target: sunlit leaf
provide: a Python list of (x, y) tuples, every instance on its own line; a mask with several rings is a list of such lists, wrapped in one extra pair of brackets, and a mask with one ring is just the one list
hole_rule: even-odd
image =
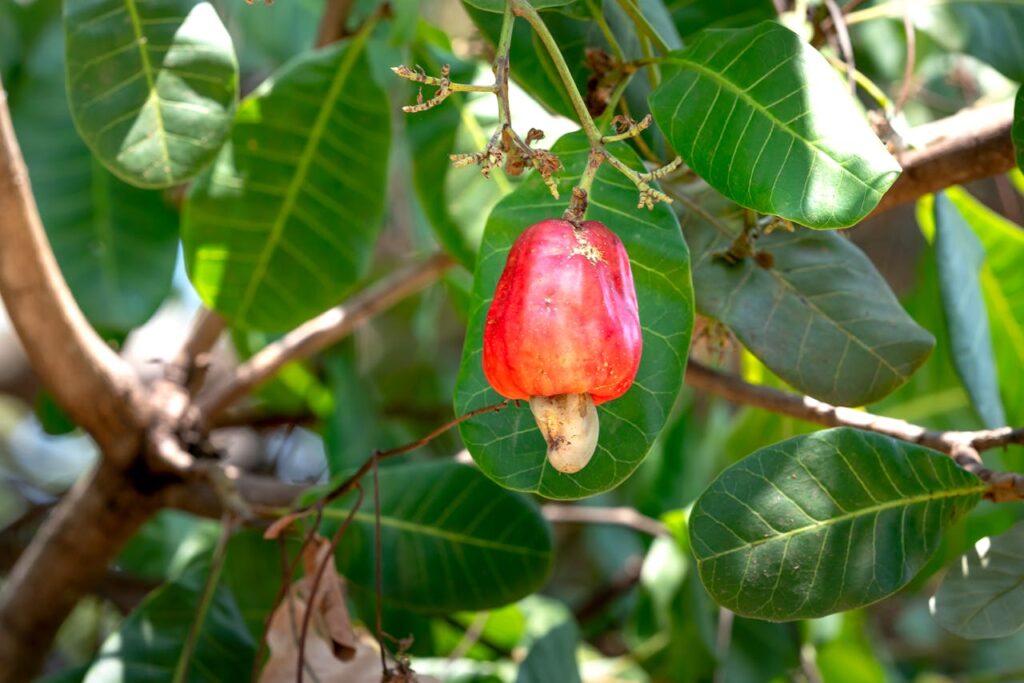
[(898, 176), (901, 169), (864, 120), (838, 76), (821, 55), (792, 32), (776, 23), (764, 22), (748, 29), (704, 31), (684, 50), (671, 53), (667, 63), (680, 68), (651, 95), (651, 109), (661, 130), (690, 167), (726, 196), (761, 213), (777, 215), (814, 228), (849, 227), (867, 215)]
[(908, 582), (937, 548), (946, 527), (978, 503), (986, 485), (938, 452), (883, 436), (844, 427), (801, 436), (761, 449), (724, 471), (697, 500), (690, 518), (690, 539), (703, 583), (715, 601), (741, 615), (777, 621), (817, 617), (869, 604), (892, 594)]
[[(636, 209), (637, 191), (627, 180), (605, 164), (594, 182), (587, 219), (602, 221), (622, 239), (630, 258), (638, 299), (643, 338), (643, 356), (634, 384), (623, 397), (599, 406), (600, 438), (595, 456), (585, 468), (574, 474), (563, 474), (546, 465), (546, 446), (527, 405), (511, 405), (498, 413), (479, 416), (460, 425), (462, 438), (482, 471), (508, 488), (538, 493), (549, 498), (581, 498), (618, 486), (638, 466), (665, 425), (680, 390), (692, 327), (692, 295), (688, 253), (673, 213), (662, 203), (652, 211)], [(539, 177), (533, 176), (492, 211), (480, 250), (474, 284), (475, 307), (468, 330), (455, 396), (456, 413), (460, 414), (502, 400), (486, 381), (481, 364), (483, 324), (498, 280), (513, 242), (524, 229), (543, 219), (561, 216), (567, 200), (554, 200)], [(589, 147), (581, 132), (561, 138), (553, 148), (567, 168), (559, 176), (559, 189), (566, 198), (586, 165)], [(635, 166), (639, 163), (626, 146), (616, 145), (615, 153)]]
[(964, 638), (1001, 638), (1018, 631), (1024, 626), (1024, 552), (1024, 525), (1020, 524), (997, 536), (980, 540), (972, 549), (952, 564), (930, 605), (933, 615), (944, 628)]
[(979, 276), (985, 260), (983, 245), (945, 194), (939, 193), (934, 198), (935, 226), (934, 244), (938, 266), (941, 297), (952, 348), (953, 361), (976, 410), (986, 426), (992, 428), (1006, 425), (1006, 418), (1000, 396), (992, 344)]
[(1024, 384), (1018, 381), (1018, 369), (1024, 366), (1024, 270), (1020, 267), (1024, 254), (1024, 229), (986, 207), (960, 187), (946, 189), (945, 194), (978, 237), (985, 249), (985, 264), (980, 273), (982, 289), (988, 314), (1003, 404), (1010, 422), (1015, 423), (1024, 420)]
[(574, 621), (569, 619), (550, 630), (535, 641), (519, 667), (515, 683), (545, 683), (549, 681), (556, 681), (567, 683), (579, 683), (581, 679), (576, 660), (576, 650), (579, 644), (579, 630)]
[(836, 404), (861, 405), (881, 398), (905, 382), (929, 355), (935, 340), (906, 314), (886, 283), (866, 256), (852, 243), (838, 234), (797, 228), (792, 232), (778, 229), (757, 239), (751, 248), (757, 252), (754, 256), (729, 256), (743, 229), (742, 212), (711, 192), (701, 193), (693, 199), (681, 198), (683, 231), (694, 254), (694, 282), (699, 312), (723, 322), (753, 354), (787, 383), (814, 397)]
[(365, 33), (345, 44), (301, 55), (266, 82), (240, 105), (230, 139), (213, 167), (196, 181), (184, 209), (183, 239), (189, 275), (203, 301), (238, 326), (273, 331), (285, 330), (335, 305), (367, 270), (381, 222), (385, 201), (390, 117), (386, 95), (369, 75), (364, 53)]
[(134, 185), (146, 187), (168, 187), (195, 175), (214, 157), (227, 135), (238, 87), (238, 67), (228, 33), (209, 2), (193, 0), (152, 0), (143, 4), (135, 0), (80, 0), (64, 3), (68, 92), (75, 123), (90, 148), (111, 171)]
[[(197, 681), (248, 680), (253, 663), (255, 647), (231, 593), (222, 587), (217, 587), (208, 598), (204, 598), (203, 591), (208, 571), (207, 565), (197, 565), (173, 582), (166, 584), (147, 597), (119, 626), (106, 640), (84, 679), (85, 683), (109, 683), (113, 681), (160, 681), (183, 680)], [(182, 646), (198, 614), (205, 614), (192, 655), (186, 662), (182, 657)], [(180, 670), (190, 672), (188, 677), (174, 678)]]
[[(537, 506), (524, 497), (503, 489), (483, 476), (478, 469), (448, 461), (382, 467), (380, 474), (383, 581), (383, 597), (388, 605), (419, 611), (448, 612), (491, 608), (505, 605), (537, 590), (547, 577), (552, 560), (551, 533)], [(339, 571), (353, 584), (372, 591), (374, 584), (374, 516), (371, 490), (339, 547), (337, 558)], [(336, 529), (356, 499), (354, 493), (324, 512), (328, 530)]]
[(122, 335), (148, 320), (170, 292), (178, 247), (178, 215), (161, 192), (136, 188), (116, 178), (98, 162), (74, 130), (64, 91), (64, 64), (60, 26), (53, 24), (37, 43), (23, 66), (23, 78), (12, 96), (12, 115), (33, 185), (33, 190), (52, 249), (74, 296), (90, 323), (106, 335)]

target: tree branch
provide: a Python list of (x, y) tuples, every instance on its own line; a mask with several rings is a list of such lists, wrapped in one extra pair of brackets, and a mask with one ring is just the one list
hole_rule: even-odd
[(1014, 151), (1010, 135), (1012, 120), (1012, 103), (1004, 103), (975, 110), (966, 110), (953, 116), (914, 129), (915, 133), (931, 141), (920, 149), (907, 150), (897, 155), (904, 172), (883, 197), (871, 215), (875, 215), (893, 207), (911, 202), (924, 195), (952, 186), (1007, 172), (1015, 166)]
[(712, 369), (690, 359), (686, 371), (686, 382), (692, 386), (735, 403), (754, 406), (780, 414), (829, 427), (847, 426), (886, 435), (894, 438), (928, 447), (949, 455), (960, 465), (991, 485), (987, 497), (997, 501), (1024, 500), (1024, 476), (1013, 473), (992, 472), (982, 464), (978, 452), (1013, 444), (1024, 444), (1024, 428), (1006, 427), (974, 431), (942, 431), (932, 430), (900, 420), (846, 407), (834, 406), (809, 397), (786, 392), (763, 386), (750, 384), (735, 376)]
[(149, 423), (156, 419), (154, 407), (131, 368), (99, 338), (85, 319), (65, 283), (48, 242), (30, 186), (29, 177), (13, 129), (5, 90), (0, 84), (0, 293), (33, 369), (69, 416), (95, 439), (104, 455), (96, 472), (80, 480), (41, 527), (0, 588), (0, 682), (30, 680), (40, 666), (56, 631), (79, 599), (105, 574), (106, 568), (121, 546), (156, 509), (152, 496), (147, 495), (142, 484), (154, 487), (160, 485), (135, 469)]
[(165, 369), (165, 378), (192, 393), (201, 386), (209, 366), (208, 352), (216, 343), (226, 326), (224, 319), (218, 314), (201, 306), (192, 323), (189, 334), (178, 354)]
[(32, 679), (38, 670), (59, 627), (80, 598), (101, 583), (111, 559), (123, 545), (157, 509), (155, 498), (139, 494), (129, 474), (104, 461), (95, 473), (79, 481), (45, 521), (6, 579), (0, 592), (0, 663), (0, 683), (21, 683)]
[(13, 130), (5, 90), (0, 82), (0, 246), (0, 295), (35, 372), (72, 419), (95, 438), (106, 456), (124, 463), (137, 452), (141, 408), (139, 383), (131, 368), (100, 339), (83, 316), (61, 274), (48, 242), (31, 189), (27, 170)]
[(350, 35), (347, 29), (348, 21), (355, 4), (355, 0), (327, 0), (318, 31), (316, 45), (320, 47), (336, 42)]
[(424, 261), (407, 267), (372, 285), (346, 302), (306, 322), (276, 342), (265, 347), (236, 369), (231, 376), (198, 397), (196, 404), (204, 420), (208, 425), (229, 405), (267, 381), (283, 366), (289, 362), (309, 357), (344, 338), (369, 319), (436, 280), (455, 263), (446, 254), (438, 253)]
[(687, 365), (686, 380), (691, 386), (738, 404), (751, 405), (780, 414), (829, 427), (846, 426), (882, 434), (951, 454), (965, 446), (981, 451), (1013, 444), (1024, 444), (1024, 428), (1003, 428), (972, 431), (944, 431), (930, 430), (899, 419), (882, 416), (851, 408), (834, 406), (809, 397), (746, 382), (737, 377), (705, 366), (691, 359)]
[(661, 522), (645, 515), (630, 507), (602, 507), (598, 506), (558, 504), (551, 503), (542, 506), (542, 513), (547, 520), (553, 523), (567, 523), (608, 525), (625, 527), (650, 536), (668, 536), (669, 532)]

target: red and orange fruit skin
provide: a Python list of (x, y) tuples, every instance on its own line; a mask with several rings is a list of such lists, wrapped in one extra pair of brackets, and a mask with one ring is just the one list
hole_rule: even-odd
[[(551, 219), (536, 223), (521, 234), (512, 247), (487, 316), (484, 331), (483, 368), (490, 385), (505, 398), (528, 400), (585, 394), (595, 406), (623, 395), (633, 383), (641, 359), (642, 341), (638, 307), (628, 255), (620, 239), (602, 223), (588, 220), (577, 227), (565, 220)], [(531, 405), (551, 450), (552, 437), (542, 424), (541, 416), (531, 400)], [(593, 439), (596, 448), (596, 412)], [(585, 409), (575, 402), (573, 411)]]

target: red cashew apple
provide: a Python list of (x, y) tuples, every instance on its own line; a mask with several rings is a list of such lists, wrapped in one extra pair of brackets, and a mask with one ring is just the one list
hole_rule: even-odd
[(554, 468), (563, 473), (577, 472), (588, 463), (596, 449), (599, 427), (596, 405), (618, 398), (631, 387), (640, 363), (642, 340), (636, 295), (628, 257), (620, 238), (598, 221), (585, 221), (578, 228), (566, 220), (548, 219), (531, 226), (518, 237), (510, 252), (489, 310), (484, 331), (483, 368), (490, 385), (505, 398), (528, 400), (538, 426), (547, 443), (547, 457)]

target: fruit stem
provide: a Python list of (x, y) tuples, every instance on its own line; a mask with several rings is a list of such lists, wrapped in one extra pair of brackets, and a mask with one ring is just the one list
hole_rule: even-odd
[(563, 83), (565, 91), (569, 98), (580, 122), (592, 146), (597, 147), (601, 146), (601, 134), (590, 114), (558, 45), (556, 40), (547, 28), (539, 14), (527, 0), (508, 0), (505, 8), (511, 7), (515, 14), (522, 17), (529, 23), (547, 51)]

